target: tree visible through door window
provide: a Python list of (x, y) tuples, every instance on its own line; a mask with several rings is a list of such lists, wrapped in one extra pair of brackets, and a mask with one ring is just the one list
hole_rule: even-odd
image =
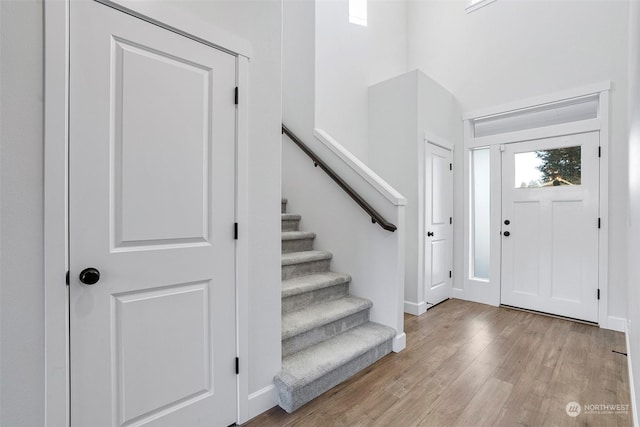
[(575, 146), (555, 149), (521, 153), (515, 154), (515, 180), (514, 184), (516, 188), (533, 188), (572, 185), (581, 185), (581, 146)]

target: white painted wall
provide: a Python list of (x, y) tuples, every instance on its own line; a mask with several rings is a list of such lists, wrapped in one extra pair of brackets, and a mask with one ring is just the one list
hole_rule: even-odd
[[(314, 141), (313, 132), (315, 123), (315, 32), (316, 0), (289, 0), (283, 2), (283, 68), (282, 84), (283, 92), (283, 120), (285, 125), (300, 138), (305, 141)], [(287, 196), (287, 192), (283, 190), (283, 196)], [(287, 167), (287, 163), (283, 163), (283, 168)], [(285, 140), (285, 145), (291, 143)]]
[[(499, 0), (468, 15), (463, 11), (468, 1), (452, 1), (409, 1), (408, 6), (408, 66), (420, 69), (455, 95), (465, 112), (608, 80), (614, 81), (611, 96), (611, 145), (609, 233), (610, 237), (608, 310), (611, 317), (626, 318), (627, 270), (625, 216), (627, 201), (627, 91), (628, 3), (623, 1), (555, 1), (541, 0), (519, 1)], [(463, 149), (456, 151), (455, 162), (462, 165)], [(456, 202), (461, 203), (462, 199), (456, 196)]]
[(43, 240), (43, 113), (43, 54), (42, 1), (4, 1), (0, 3), (0, 282), (0, 425), (8, 427), (19, 426), (38, 426), (44, 424), (44, 379)]
[(369, 88), (369, 124), (368, 165), (408, 199), (406, 210), (406, 220), (405, 309), (414, 314), (421, 314), (425, 310), (423, 286), (421, 276), (423, 251), (420, 236), (420, 201), (424, 190), (420, 185), (420, 168), (423, 162), (425, 132), (446, 140), (453, 144), (462, 144), (462, 115), (457, 102), (451, 94), (419, 70), (415, 70), (374, 85)]
[(629, 219), (627, 232), (629, 237), (628, 259), (629, 263), (628, 292), (628, 320), (629, 362), (633, 372), (633, 385), (632, 396), (635, 395), (636, 402), (635, 425), (640, 425), (637, 411), (640, 395), (640, 265), (638, 261), (640, 257), (640, 2), (631, 2), (630, 13), (629, 39), (630, 43), (629, 50), (629, 153)]
[(370, 85), (395, 76), (407, 71), (407, 26), (406, 1), (368, 0), (368, 27), (348, 23), (348, 0), (316, 0), (315, 53), (316, 64), (315, 71), (315, 126), (328, 132), (357, 157), (366, 162), (367, 156), (367, 90)]

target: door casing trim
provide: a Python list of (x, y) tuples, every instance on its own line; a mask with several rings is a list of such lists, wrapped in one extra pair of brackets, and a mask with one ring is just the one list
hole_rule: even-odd
[[(69, 267), (68, 250), (68, 200), (69, 100), (69, 50), (70, 46), (69, 15), (70, 0), (44, 0), (44, 87), (44, 260), (45, 380), (44, 401), (46, 426), (70, 426), (69, 299), (65, 278)], [(145, 2), (99, 0), (99, 2), (120, 10), (124, 8), (135, 16), (236, 56), (236, 83), (240, 89), (236, 118), (236, 221), (240, 224), (248, 224), (248, 99), (249, 60), (251, 53), (250, 43), (223, 30), (158, 5), (150, 6)], [(246, 233), (240, 233), (236, 246), (236, 338), (237, 354), (240, 360), (249, 361), (248, 288), (248, 238)], [(241, 423), (249, 419), (249, 369), (243, 369), (237, 377), (237, 421)]]
[[(510, 143), (589, 132), (598, 130), (601, 153), (599, 175), (599, 216), (602, 222), (598, 240), (598, 286), (601, 291), (598, 307), (598, 322), (600, 327), (609, 329), (616, 328), (617, 322), (610, 322), (608, 311), (608, 270), (609, 242), (608, 219), (609, 197), (609, 143), (610, 139), (609, 118), (611, 82), (607, 81), (585, 86), (474, 112), (464, 113), (463, 191), (464, 219), (463, 233), (464, 237), (464, 263), (462, 272), (462, 288), (454, 288), (453, 294), (457, 298), (479, 302), (496, 306), (500, 305), (501, 241), (499, 234), (501, 220), (501, 156), (500, 145)], [(471, 216), (469, 203), (470, 197), (470, 150), (483, 147), (490, 148), (491, 182), (491, 212), (490, 277), (498, 279), (482, 280), (472, 278), (470, 272), (470, 240), (469, 235)], [(496, 114), (506, 114), (535, 107), (549, 106), (575, 98), (597, 94), (598, 100), (598, 114), (597, 118), (476, 138), (473, 134), (473, 119)]]

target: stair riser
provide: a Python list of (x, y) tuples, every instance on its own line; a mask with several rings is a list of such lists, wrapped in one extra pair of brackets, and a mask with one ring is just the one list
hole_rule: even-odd
[(369, 310), (367, 309), (347, 316), (341, 319), (292, 337), (282, 341), (282, 356), (285, 357), (326, 340), (341, 333), (365, 323), (369, 320)]
[(289, 220), (282, 220), (282, 231), (299, 231), (299, 226), (300, 220), (293, 220), (287, 219)]
[(279, 404), (286, 412), (291, 413), (299, 408), (303, 405), (339, 384), (353, 375), (359, 372), (391, 352), (392, 346), (392, 340), (388, 340), (370, 350), (358, 357), (319, 378), (315, 381), (296, 389), (288, 389), (285, 383), (277, 375), (274, 379), (279, 399)]
[(305, 239), (283, 240), (282, 243), (282, 253), (287, 253), (303, 251), (308, 251), (313, 249), (313, 244), (314, 238), (303, 238)]
[(307, 262), (282, 266), (282, 280), (288, 279), (305, 275), (321, 272), (329, 271), (330, 259), (326, 259), (328, 260), (323, 260)]
[(343, 297), (348, 294), (349, 286), (348, 282), (303, 293), (286, 297), (282, 299), (282, 313), (288, 313), (322, 302), (335, 300)]

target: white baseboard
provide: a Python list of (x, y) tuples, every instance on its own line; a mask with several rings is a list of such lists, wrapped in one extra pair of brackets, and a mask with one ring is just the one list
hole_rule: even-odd
[(407, 301), (404, 301), (404, 312), (409, 314), (416, 315), (420, 315), (426, 312), (427, 308), (427, 304), (425, 302), (415, 303)]
[(278, 404), (277, 394), (274, 385), (271, 384), (249, 395), (248, 400), (248, 418), (249, 420), (262, 413), (270, 409)]
[(624, 318), (609, 316), (607, 320), (607, 325), (599, 325), (603, 328), (612, 330), (625, 333), (627, 320)]
[[(628, 327), (625, 327), (626, 348), (627, 354), (627, 360), (629, 380), (630, 391), (631, 409), (631, 414), (633, 422), (633, 427), (640, 427), (640, 421), (638, 418), (638, 409), (635, 390), (632, 361), (631, 347), (630, 347)], [(625, 321), (625, 326), (627, 325)]]
[(406, 335), (403, 331), (403, 333), (396, 335), (393, 340), (392, 345), (392, 351), (396, 353), (400, 352), (406, 348)]

